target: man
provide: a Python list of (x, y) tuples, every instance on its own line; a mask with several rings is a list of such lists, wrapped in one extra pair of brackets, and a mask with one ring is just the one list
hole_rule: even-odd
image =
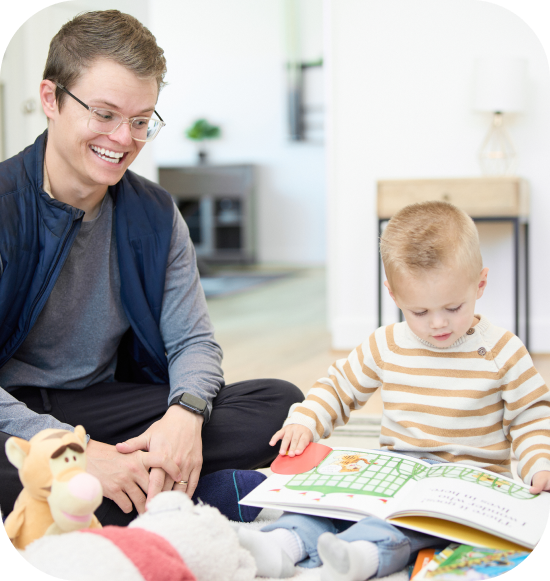
[(284, 420), (290, 405), (304, 398), (295, 386), (279, 380), (255, 380), (225, 386), (221, 368), (221, 349), (215, 341), (197, 271), (195, 254), (186, 225), (169, 195), (157, 185), (126, 170), (148, 141), (154, 139), (164, 124), (155, 108), (167, 65), (153, 35), (133, 17), (111, 10), (81, 14), (65, 24), (51, 42), (40, 92), (42, 107), (48, 119), (48, 130), (21, 153), (0, 165), (0, 400), (0, 506), (7, 515), (20, 489), (17, 473), (4, 456), (3, 445), (9, 434), (28, 439), (47, 426), (68, 429), (82, 423), (88, 432), (88, 470), (100, 479), (106, 499), (96, 514), (103, 524), (124, 524), (144, 509), (146, 500), (163, 490), (178, 489), (192, 495), (202, 474), (226, 468), (252, 469), (268, 465), (277, 453), (268, 445), (269, 437)]

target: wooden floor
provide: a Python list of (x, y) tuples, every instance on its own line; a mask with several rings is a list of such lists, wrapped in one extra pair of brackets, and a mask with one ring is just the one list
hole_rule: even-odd
[[(241, 380), (265, 377), (284, 379), (293, 383), (306, 393), (317, 379), (326, 375), (328, 368), (336, 359), (347, 356), (349, 352), (332, 350), (330, 345), (331, 339), (327, 326), (325, 270), (321, 268), (297, 270), (289, 276), (233, 296), (209, 299), (208, 304), (217, 339), (224, 352), (223, 367), (227, 383)], [(360, 413), (381, 414), (381, 401), (376, 393)]]
[[(348, 352), (331, 350), (330, 335), (327, 327), (325, 271), (321, 268), (296, 270), (292, 275), (233, 296), (209, 299), (208, 304), (216, 332), (216, 337), (225, 352), (223, 366), (227, 383), (253, 378), (270, 377), (288, 380), (307, 392), (316, 379), (325, 376), (327, 369), (336, 359), (347, 356)], [(376, 392), (363, 409), (353, 413), (359, 415), (381, 414), (382, 408), (380, 396)], [(550, 380), (550, 354), (533, 356), (536, 366), (548, 384)]]
[(320, 269), (297, 270), (290, 276), (229, 297), (209, 299), (208, 304), (216, 335), (224, 351), (224, 369), (227, 382), (260, 377), (275, 377), (291, 381), (306, 391), (318, 376), (322, 376), (334, 359), (343, 354), (330, 350), (330, 337), (326, 322), (326, 304), (324, 270)]

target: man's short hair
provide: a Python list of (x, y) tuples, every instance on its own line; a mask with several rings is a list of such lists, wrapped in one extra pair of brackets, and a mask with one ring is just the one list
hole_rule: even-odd
[[(153, 34), (134, 17), (116, 10), (82, 12), (64, 25), (52, 39), (42, 79), (54, 81), (69, 89), (76, 83), (85, 69), (93, 65), (97, 59), (109, 59), (121, 65), (142, 79), (156, 79), (159, 92), (164, 84), (164, 76), (166, 72), (166, 61), (163, 50), (159, 47)], [(56, 88), (56, 99), (60, 110), (66, 95), (61, 89)]]
[(391, 218), (380, 239), (380, 250), (388, 282), (393, 289), (396, 276), (405, 275), (419, 276), (427, 271), (444, 267), (454, 267), (461, 268), (474, 280), (478, 277), (483, 267), (478, 232), (473, 220), (463, 211), (450, 203), (434, 201), (409, 205), (401, 210)]

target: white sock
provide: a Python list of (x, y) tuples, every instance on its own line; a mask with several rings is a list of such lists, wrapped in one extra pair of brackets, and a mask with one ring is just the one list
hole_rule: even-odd
[(302, 541), (294, 531), (283, 529), (278, 529), (268, 532), (255, 531), (242, 526), (238, 532), (240, 544), (251, 553), (256, 562), (257, 570), (257, 575), (266, 577), (285, 578), (294, 576), (294, 564), (306, 557)]
[(319, 537), (318, 546), (318, 551), (324, 566), (321, 571), (321, 581), (364, 581), (375, 575), (378, 570), (379, 564), (378, 549), (376, 545), (368, 541), (361, 541), (347, 542), (340, 539), (331, 533), (325, 533)]
[(278, 528), (263, 534), (267, 535), (268, 542), (271, 542), (279, 546), (282, 550), (286, 552), (293, 564), (295, 564), (306, 558), (307, 554), (302, 540), (295, 531), (283, 528)]

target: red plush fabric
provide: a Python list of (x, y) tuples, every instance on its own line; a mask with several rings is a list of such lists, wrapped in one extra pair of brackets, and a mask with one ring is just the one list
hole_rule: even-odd
[(196, 581), (196, 578), (186, 565), (181, 557), (169, 542), (159, 535), (143, 529), (112, 526), (107, 526), (101, 529), (86, 529), (79, 531), (103, 536), (117, 546), (133, 563), (146, 581)]

